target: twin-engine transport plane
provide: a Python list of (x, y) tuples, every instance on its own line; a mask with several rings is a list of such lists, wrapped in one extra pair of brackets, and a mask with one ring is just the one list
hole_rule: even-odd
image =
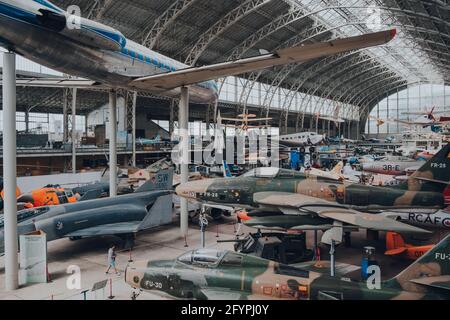
[(190, 98), (192, 102), (207, 103), (217, 101), (218, 89), (214, 79), (245, 73), (274, 66), (306, 61), (348, 51), (385, 44), (394, 38), (396, 29), (346, 38), (282, 49), (272, 53), (238, 60), (199, 67), (192, 67), (162, 55), (128, 39), (120, 31), (85, 18), (78, 19), (46, 0), (0, 0), (0, 42), (2, 46), (31, 60), (66, 74), (82, 77), (93, 81), (91, 85), (100, 84), (115, 88), (124, 88), (130, 90), (139, 90), (172, 97), (180, 95), (180, 87), (190, 86)]
[[(329, 235), (339, 237), (336, 230), (343, 227), (356, 227), (384, 231), (394, 231), (400, 233), (418, 233), (426, 231), (378, 214), (370, 213), (373, 211), (405, 208), (422, 208), (439, 209), (445, 206), (443, 193), (450, 180), (450, 143), (407, 179), (407, 183), (394, 187), (381, 187), (343, 182), (299, 172), (271, 167), (257, 168), (235, 179), (210, 179), (188, 182), (177, 187), (176, 191), (178, 195), (205, 203), (209, 206), (229, 206), (230, 210), (237, 209), (251, 209), (253, 219), (258, 220), (261, 226), (279, 227), (299, 230), (326, 229)], [(332, 239), (328, 237), (322, 237), (322, 243)]]

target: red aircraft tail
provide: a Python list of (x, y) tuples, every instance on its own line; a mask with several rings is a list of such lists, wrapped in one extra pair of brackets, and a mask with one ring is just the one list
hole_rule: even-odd
[(407, 247), (404, 241), (404, 240), (400, 234), (393, 232), (387, 232), (386, 235), (386, 250), (385, 254), (388, 255), (397, 255), (402, 253), (406, 251)]

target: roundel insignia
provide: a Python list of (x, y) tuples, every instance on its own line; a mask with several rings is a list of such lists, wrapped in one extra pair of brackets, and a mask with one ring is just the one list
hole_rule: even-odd
[(64, 226), (62, 221), (58, 221), (56, 224), (56, 228), (57, 230), (61, 230), (65, 227)]
[(442, 221), (443, 225), (449, 228), (450, 228), (450, 218), (447, 218)]

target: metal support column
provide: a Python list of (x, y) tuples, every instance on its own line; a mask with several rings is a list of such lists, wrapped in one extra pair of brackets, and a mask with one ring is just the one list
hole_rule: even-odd
[[(136, 112), (137, 92), (127, 91), (125, 94), (125, 129), (129, 135), (131, 133), (132, 155), (132, 161), (131, 165), (136, 168)], [(128, 160), (125, 166), (129, 165)]]
[(25, 132), (28, 133), (29, 133), (29, 114), (30, 109), (27, 109), (25, 112)]
[(132, 115), (132, 163), (133, 167), (137, 167), (136, 150), (136, 112), (137, 96), (137, 92), (134, 92), (133, 95)]
[(66, 143), (68, 142), (69, 130), (69, 115), (68, 117), (69, 109), (69, 90), (71, 89), (63, 89), (63, 142)]
[(336, 260), (335, 255), (335, 241), (333, 240), (331, 240), (330, 253), (330, 273), (331, 277), (334, 277), (335, 275), (335, 264)]
[(176, 103), (174, 99), (172, 99), (170, 105), (169, 125), (169, 135), (171, 139), (172, 137), (174, 132), (175, 126), (175, 105)]
[[(389, 96), (390, 95), (386, 94), (387, 103), (386, 108), (387, 115), (386, 113), (386, 119), (389, 119), (390, 115), (390, 111)], [(389, 135), (390, 131), (390, 124), (388, 120), (386, 124), (387, 130), (387, 135)]]
[[(399, 108), (399, 90), (397, 87), (396, 95), (396, 99), (397, 97), (396, 102), (397, 106), (396, 111), (396, 115), (397, 119), (400, 119)], [(395, 133), (399, 134), (400, 132), (400, 122), (397, 122), (397, 132)]]
[[(379, 138), (380, 130), (380, 126), (378, 124), (378, 120), (377, 122), (377, 138)], [(379, 103), (377, 103), (377, 119), (379, 119), (380, 115), (379, 108)]]
[(7, 292), (18, 288), (18, 259), (17, 208), (16, 187), (17, 183), (16, 176), (16, 82), (16, 64), (15, 60), (16, 56), (14, 53), (4, 53), (3, 56), (3, 176), (4, 184), (3, 188), (4, 194), (4, 229), (5, 275), (5, 288)]
[[(181, 96), (179, 106), (179, 126), (181, 142), (180, 144), (181, 150), (181, 161), (180, 166), (181, 184), (188, 182), (188, 172), (189, 156), (190, 154), (188, 149), (189, 147), (189, 103), (189, 92), (187, 87), (181, 87)], [(180, 202), (180, 224), (181, 232), (182, 236), (186, 238), (188, 233), (188, 204), (187, 199), (181, 197)]]
[(72, 96), (72, 114), (71, 125), (72, 123), (71, 131), (72, 151), (72, 173), (76, 175), (76, 168), (77, 170), (76, 161), (76, 144), (77, 140), (76, 135), (76, 109), (77, 93), (77, 89), (73, 87)]
[(111, 90), (109, 94), (109, 189), (110, 197), (113, 197), (117, 195), (117, 113), (117, 94), (115, 90)]
[[(125, 100), (125, 114), (126, 118), (125, 120), (127, 133), (131, 133), (132, 155), (132, 159), (131, 164), (133, 167), (137, 167), (136, 152), (136, 112), (137, 96), (137, 92), (132, 92), (128, 91), (125, 95), (126, 95)], [(129, 165), (128, 161), (126, 165)]]

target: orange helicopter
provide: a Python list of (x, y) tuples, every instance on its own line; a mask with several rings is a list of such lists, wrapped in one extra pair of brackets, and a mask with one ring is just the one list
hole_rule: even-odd
[(416, 260), (422, 256), (428, 251), (432, 249), (434, 245), (433, 244), (420, 246), (415, 246), (410, 244), (406, 244), (403, 238), (400, 234), (393, 232), (386, 232), (386, 248), (385, 255), (394, 256), (398, 256), (407, 259), (412, 260)]

